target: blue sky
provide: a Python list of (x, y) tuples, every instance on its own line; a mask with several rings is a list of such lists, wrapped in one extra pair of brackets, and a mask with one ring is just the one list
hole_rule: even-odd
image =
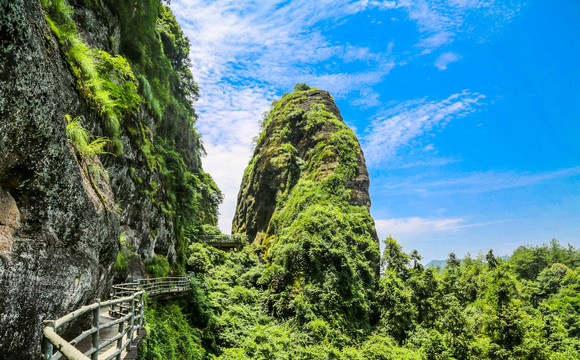
[(250, 158), (253, 138), (258, 134), (258, 122), (272, 101), (301, 81), (328, 91), (334, 96), (347, 124), (356, 132), (364, 150), (371, 179), (372, 211), (381, 240), (390, 234), (398, 238), (407, 252), (417, 248), (426, 261), (445, 258), (451, 250), (461, 256), (491, 249), (504, 256), (521, 244), (538, 244), (554, 238), (580, 247), (580, 66), (580, 3), (576, 0), (549, 1), (439, 0), (352, 1), (342, 0), (248, 1), (226, 0), (173, 0), (171, 6), (191, 43), (192, 70), (202, 92), (196, 107), (199, 115), (198, 124), (207, 152), (203, 165), (226, 194), (218, 226), (229, 233), (242, 174)]

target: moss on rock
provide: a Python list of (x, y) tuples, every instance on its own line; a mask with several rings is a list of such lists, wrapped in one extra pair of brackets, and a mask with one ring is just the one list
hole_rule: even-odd
[(293, 93), (284, 95), (281, 100), (274, 102), (272, 109), (263, 122), (263, 130), (258, 139), (253, 156), (243, 178), (233, 225), (233, 232), (244, 232), (261, 247), (263, 259), (272, 268), (275, 275), (270, 287), (269, 306), (276, 315), (295, 318), (299, 323), (307, 323), (319, 316), (346, 331), (368, 330), (373, 311), (368, 305), (373, 298), (379, 259), (379, 247), (373, 220), (370, 215), (369, 181), (363, 153), (354, 132), (345, 124), (329, 92), (314, 89), (302, 84)]

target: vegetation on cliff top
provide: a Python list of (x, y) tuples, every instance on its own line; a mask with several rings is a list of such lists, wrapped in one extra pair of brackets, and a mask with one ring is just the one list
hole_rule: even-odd
[[(353, 131), (340, 119), (329, 94), (299, 83), (293, 93), (284, 95), (281, 100), (274, 102), (272, 109), (263, 122), (263, 130), (257, 141), (255, 153), (245, 173), (238, 208), (244, 207), (244, 202), (260, 201), (254, 199), (253, 188), (257, 186), (272, 187), (272, 184), (256, 184), (252, 181), (269, 181), (264, 174), (277, 174), (271, 182), (278, 186), (275, 198), (265, 200), (276, 203), (265, 232), (258, 233), (255, 241), (259, 243), (272, 278), (268, 285), (268, 307), (276, 317), (291, 319), (300, 326), (320, 318), (342, 331), (355, 335), (369, 330), (374, 314), (369, 304), (374, 301), (375, 273), (378, 268), (379, 250), (373, 222), (367, 206), (352, 206), (350, 183), (364, 163), (359, 144)], [(253, 211), (262, 212), (258, 206)]]

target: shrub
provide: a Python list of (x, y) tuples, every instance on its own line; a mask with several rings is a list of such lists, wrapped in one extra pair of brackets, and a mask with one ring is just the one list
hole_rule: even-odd
[(312, 88), (305, 83), (301, 82), (299, 83), (297, 83), (294, 87), (294, 91), (306, 91), (311, 89)]
[(168, 260), (165, 256), (156, 254), (152, 259), (146, 262), (146, 270), (149, 275), (153, 277), (162, 277), (166, 276), (169, 272), (170, 268)]
[(171, 303), (150, 303), (145, 314), (145, 319), (147, 334), (139, 348), (139, 359), (156, 360), (180, 359), (187, 360), (200, 360), (205, 358), (205, 351), (201, 345), (201, 331), (191, 326), (181, 309), (177, 304)]

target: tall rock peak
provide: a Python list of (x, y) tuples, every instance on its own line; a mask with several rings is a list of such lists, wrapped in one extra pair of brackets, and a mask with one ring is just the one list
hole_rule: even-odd
[(272, 110), (264, 119), (262, 132), (257, 142), (253, 156), (245, 172), (238, 197), (237, 211), (233, 223), (233, 231), (247, 234), (250, 239), (262, 247), (259, 251), (274, 277), (270, 285), (269, 306), (273, 314), (283, 317), (293, 317), (301, 322), (313, 317), (320, 317), (347, 331), (357, 331), (370, 328), (372, 312), (366, 304), (374, 298), (379, 261), (379, 246), (373, 220), (370, 215), (369, 180), (363, 153), (354, 132), (345, 124), (339, 110), (328, 92), (310, 88), (302, 83), (294, 93), (284, 95), (281, 100), (274, 102)]
[[(238, 198), (235, 216), (233, 222), (233, 232), (244, 232), (252, 239), (267, 233), (270, 221), (276, 209), (278, 196), (289, 193), (299, 178), (305, 178), (316, 181), (325, 179), (336, 171), (341, 163), (351, 162), (346, 187), (350, 191), (349, 204), (356, 206), (364, 206), (370, 210), (369, 178), (363, 152), (353, 132), (345, 123), (332, 97), (327, 91), (312, 89), (287, 94), (280, 100), (275, 102), (272, 110), (263, 121), (263, 131), (259, 138), (251, 161), (244, 174)], [(353, 146), (348, 152), (349, 158), (341, 159), (341, 147), (346, 145)]]

